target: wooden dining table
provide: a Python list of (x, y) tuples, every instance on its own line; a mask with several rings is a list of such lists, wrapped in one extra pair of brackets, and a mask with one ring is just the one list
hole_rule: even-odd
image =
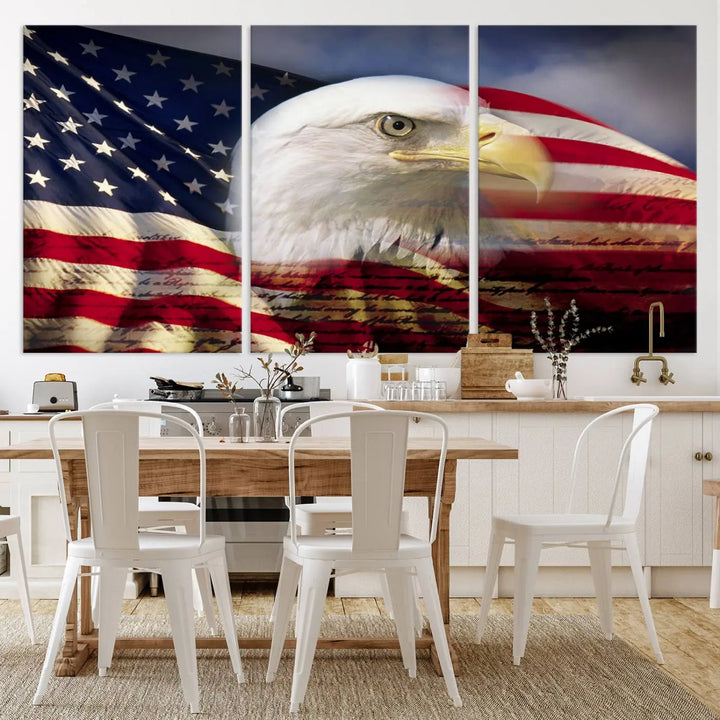
[[(232, 443), (223, 438), (205, 437), (204, 442), (207, 466), (207, 496), (285, 496), (288, 492), (288, 442), (264, 442)], [(198, 496), (198, 449), (190, 438), (172, 438), (142, 438), (139, 451), (140, 494), (150, 496)], [(433, 546), (433, 557), (444, 622), (449, 631), (449, 540), (450, 510), (455, 497), (457, 461), (462, 460), (518, 459), (517, 449), (479, 438), (451, 438), (448, 444), (437, 539)], [(309, 438), (301, 438), (296, 448), (296, 486), (298, 495), (311, 496), (350, 495), (350, 447), (347, 438)], [(56, 666), (56, 675), (75, 676), (99, 641), (92, 621), (90, 579), (88, 575), (81, 575), (79, 596), (75, 596), (68, 613), (64, 645)], [(58, 439), (71, 529), (74, 537), (88, 535), (90, 529), (84, 453), (81, 439)], [(405, 496), (435, 497), (440, 439), (411, 437), (408, 443)], [(320, 638), (318, 648), (399, 648), (397, 637)], [(15, 460), (53, 458), (48, 439), (0, 447), (0, 457)], [(173, 647), (171, 637), (117, 638), (116, 648), (143, 647)], [(240, 648), (269, 648), (270, 637), (238, 637)], [(431, 635), (426, 632), (415, 641), (418, 648), (429, 648), (434, 666), (439, 670)], [(226, 645), (223, 637), (197, 637), (197, 647), (220, 648)], [(288, 639), (285, 646), (294, 648), (294, 639)]]

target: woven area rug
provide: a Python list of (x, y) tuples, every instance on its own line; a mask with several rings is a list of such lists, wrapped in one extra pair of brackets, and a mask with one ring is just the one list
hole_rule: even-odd
[[(434, 673), (426, 651), (419, 651), (417, 679), (408, 679), (398, 652), (386, 650), (318, 650), (300, 718), (337, 720), (371, 718), (414, 720), (474, 719), (583, 720), (720, 720), (712, 711), (622, 640), (606, 641), (595, 618), (578, 616), (537, 616), (532, 618), (526, 656), (519, 668), (511, 665), (512, 622), (510, 616), (492, 616), (482, 645), (472, 643), (476, 618), (453, 616), (452, 631), (460, 662), (458, 685), (465, 706), (456, 710), (447, 697), (443, 680)], [(267, 651), (242, 651), (246, 683), (237, 685), (226, 651), (204, 650), (197, 652), (203, 713), (192, 717), (183, 701), (173, 652), (168, 650), (118, 650), (108, 677), (98, 678), (92, 657), (77, 678), (52, 678), (41, 707), (31, 705), (44, 654), (44, 645), (29, 646), (21, 618), (7, 617), (0, 636), (0, 718), (24, 718), (72, 720), (123, 719), (163, 720), (182, 718), (250, 720), (288, 716), (293, 652), (285, 653), (275, 683), (265, 684)], [(394, 625), (385, 618), (365, 616), (328, 616), (323, 621), (323, 635), (391, 635)], [(120, 635), (167, 633), (166, 619), (148, 616), (122, 616)], [(237, 620), (241, 634), (270, 634), (266, 618), (243, 616)], [(48, 641), (50, 617), (36, 617), (41, 643)]]

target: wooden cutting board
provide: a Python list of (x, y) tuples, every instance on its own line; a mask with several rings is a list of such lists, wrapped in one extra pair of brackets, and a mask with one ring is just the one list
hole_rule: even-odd
[(480, 328), (480, 332), (468, 336), (468, 347), (461, 349), (461, 397), (465, 399), (515, 399), (514, 395), (505, 390), (506, 381), (515, 377), (515, 373), (519, 371), (528, 379), (534, 378), (533, 350), (513, 349), (511, 345), (511, 335), (502, 333), (493, 333), (484, 328)]

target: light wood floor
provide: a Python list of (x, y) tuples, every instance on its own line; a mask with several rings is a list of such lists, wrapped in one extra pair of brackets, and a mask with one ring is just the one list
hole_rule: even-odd
[[(662, 669), (696, 695), (708, 706), (720, 714), (720, 610), (710, 611), (706, 598), (651, 599), (652, 608), (665, 662)], [(618, 636), (632, 645), (649, 658), (653, 659), (639, 605), (635, 598), (616, 598), (613, 602), (615, 628)], [(269, 614), (272, 606), (274, 589), (272, 585), (254, 582), (233, 583), (233, 600), (236, 614)], [(533, 611), (539, 614), (597, 614), (595, 599), (576, 598), (542, 598), (535, 600)], [(386, 614), (382, 599), (327, 597), (326, 614)], [(146, 589), (138, 599), (124, 601), (123, 613), (144, 615), (165, 614), (165, 602), (163, 596), (151, 597)], [(479, 600), (474, 598), (452, 598), (451, 603), (451, 614), (473, 615), (479, 613)], [(15, 600), (0, 600), (0, 615), (21, 615), (19, 602)], [(35, 600), (32, 607), (35, 614), (54, 614), (55, 600)], [(491, 613), (512, 613), (512, 601), (508, 599), (493, 600)]]

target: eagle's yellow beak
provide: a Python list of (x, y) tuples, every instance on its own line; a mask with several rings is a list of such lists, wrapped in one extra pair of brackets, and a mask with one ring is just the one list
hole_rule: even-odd
[[(542, 143), (524, 128), (492, 115), (485, 113), (479, 117), (478, 134), (478, 164), (480, 172), (509, 177), (525, 179), (535, 187), (538, 200), (549, 189), (553, 176), (553, 168), (551, 159)], [(441, 161), (453, 168), (468, 167), (469, 159), (468, 128), (464, 127), (456, 141), (451, 144), (441, 144), (410, 150), (399, 149), (391, 151), (388, 155), (397, 160), (414, 162), (425, 161)]]
[(523, 178), (532, 183), (536, 189), (538, 199), (549, 189), (553, 176), (552, 162), (543, 144), (526, 130), (514, 124), (491, 115), (480, 115), (478, 139), (479, 147), (479, 171), (503, 176)]

